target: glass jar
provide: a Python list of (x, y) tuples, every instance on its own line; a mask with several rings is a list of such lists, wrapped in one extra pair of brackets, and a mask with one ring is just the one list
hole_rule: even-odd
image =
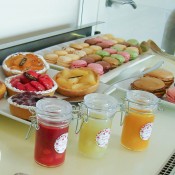
[(35, 150), (34, 156), (37, 163), (44, 166), (51, 167), (59, 166), (60, 165), (64, 162), (68, 138), (68, 129), (72, 116), (72, 106), (68, 102), (54, 98), (44, 98), (46, 99), (39, 100), (36, 104), (36, 109), (35, 109), (38, 127), (36, 131)]
[(108, 146), (109, 138), (110, 138), (111, 130), (112, 120), (117, 109), (118, 103), (116, 99), (111, 96), (103, 94), (93, 93), (85, 96), (84, 101), (84, 102), (81, 107), (81, 115), (83, 122), (80, 129), (78, 146), (79, 144), (79, 151), (85, 155), (85, 156), (97, 158), (102, 157), (105, 153)]
[(136, 90), (132, 90), (127, 92), (126, 99), (126, 112), (123, 124), (123, 126), (121, 138), (121, 144), (126, 148), (135, 151), (141, 151), (147, 148), (149, 143), (149, 140), (151, 135), (153, 124), (155, 117), (154, 111), (158, 108), (157, 107), (159, 100), (156, 96), (151, 93), (144, 91)]

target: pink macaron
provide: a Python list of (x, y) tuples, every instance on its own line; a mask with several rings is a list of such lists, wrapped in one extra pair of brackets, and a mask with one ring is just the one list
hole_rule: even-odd
[(128, 62), (130, 59), (130, 54), (128, 52), (122, 51), (118, 51), (117, 54), (121, 55), (125, 58), (125, 62)]
[(166, 100), (172, 103), (175, 103), (175, 87), (173, 87), (168, 89), (167, 88), (166, 95)]
[(97, 63), (92, 63), (88, 64), (87, 68), (88, 67), (98, 74), (100, 75), (104, 74), (103, 67), (103, 66)]
[(111, 54), (116, 54), (118, 52), (114, 49), (110, 48), (107, 48), (103, 49)]
[(86, 67), (87, 66), (87, 62), (83, 60), (75, 60), (71, 62), (71, 68), (77, 68)]

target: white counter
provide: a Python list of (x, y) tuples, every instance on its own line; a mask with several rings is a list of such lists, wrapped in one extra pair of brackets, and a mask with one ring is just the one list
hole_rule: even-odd
[(109, 145), (108, 150), (105, 156), (101, 159), (93, 159), (87, 158), (81, 155), (77, 150), (77, 137), (73, 138), (71, 134), (67, 149), (66, 158), (65, 162), (62, 166), (54, 168), (46, 168), (39, 165), (35, 163), (33, 153), (34, 155), (34, 132), (32, 133), (32, 137), (28, 140), (24, 140), (28, 126), (8, 118), (0, 116), (0, 174), (5, 175), (12, 175), (18, 172), (22, 172), (31, 175), (46, 175), (50, 174), (55, 175), (59, 174), (62, 175), (71, 175), (69, 174), (84, 175), (111, 175), (115, 174), (126, 175), (154, 175), (161, 167), (175, 148), (175, 118), (174, 109), (168, 109), (168, 108), (164, 111), (158, 112), (156, 119), (154, 123), (153, 132), (148, 149), (142, 152), (133, 152), (128, 150), (124, 148), (120, 145), (120, 140), (121, 128), (119, 124), (120, 118), (119, 116), (115, 117), (113, 123), (112, 134)]

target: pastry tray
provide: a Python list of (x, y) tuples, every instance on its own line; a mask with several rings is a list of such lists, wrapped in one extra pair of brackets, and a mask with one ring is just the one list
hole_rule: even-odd
[[(133, 66), (133, 69), (131, 70), (135, 70), (134, 69), (138, 71), (141, 70), (145, 69), (150, 66), (155, 64), (157, 62), (161, 60), (161, 59), (164, 60), (164, 63), (161, 68), (163, 68), (163, 69), (171, 71), (174, 75), (175, 78), (175, 61), (169, 60), (169, 59), (158, 56), (153, 56), (155, 57), (151, 60), (149, 60), (143, 65), (142, 66), (138, 64), (138, 65)], [(116, 87), (116, 91), (119, 96), (123, 99), (126, 95), (127, 90), (131, 90), (130, 84), (135, 80), (139, 78), (133, 78), (131, 79), (130, 79), (117, 83), (115, 87)], [(166, 102), (165, 96), (160, 99), (160, 104), (164, 106), (164, 107), (162, 108), (167, 107), (175, 108), (175, 104), (171, 103), (167, 101)], [(174, 85), (173, 83), (172, 88)], [(124, 76), (124, 71), (123, 74)], [(129, 74), (129, 71), (128, 72)]]
[[(9, 106), (9, 105), (6, 98), (4, 98), (0, 100), (0, 114), (7, 117), (20, 122), (28, 125), (30, 124), (30, 121), (29, 121), (22, 119), (19, 118), (14, 116), (10, 113)], [(98, 93), (102, 93), (108, 86), (108, 85), (101, 83), (100, 84), (96, 92)], [(58, 71), (53, 69), (49, 69), (47, 73), (50, 77), (54, 77), (54, 76)], [(1, 65), (0, 67), (0, 80), (4, 82), (5, 76), (3, 72)], [(58, 98), (63, 99), (66, 97), (61, 95), (60, 95), (57, 93), (54, 94), (58, 97)]]
[[(114, 69), (113, 69), (102, 75), (101, 74), (100, 80), (101, 82), (106, 83), (110, 81), (111, 79), (115, 78), (121, 74), (123, 70), (130, 68), (135, 65), (139, 63), (144, 62), (148, 60), (153, 57), (152, 53), (148, 52), (147, 52), (138, 56), (136, 59), (123, 64), (120, 66)], [(64, 47), (68, 47), (71, 43), (79, 43), (83, 42), (87, 39), (89, 38), (93, 38), (101, 35), (96, 35), (94, 36), (88, 37), (75, 40), (74, 40), (60, 44), (56, 45), (40, 50), (36, 51), (35, 53), (43, 56), (48, 53), (50, 53), (54, 51), (55, 50), (60, 50)], [(49, 63), (51, 68), (58, 70), (61, 70), (65, 68), (66, 67), (57, 66), (59, 65), (51, 64)]]

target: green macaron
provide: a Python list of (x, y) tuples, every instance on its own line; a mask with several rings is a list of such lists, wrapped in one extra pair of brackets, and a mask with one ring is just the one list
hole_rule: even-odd
[(139, 42), (135, 39), (130, 39), (126, 41), (128, 42), (127, 43), (131, 44), (131, 45), (135, 46), (139, 45)]
[(122, 55), (116, 54), (112, 54), (111, 57), (117, 59), (118, 60), (120, 64), (124, 63), (125, 59)]
[(133, 60), (137, 58), (139, 54), (135, 51), (131, 50), (126, 50), (126, 53), (127, 51), (130, 55), (130, 60)]
[(102, 56), (102, 57), (106, 57), (110, 56), (110, 53), (106, 51), (102, 50), (98, 50), (97, 52), (96, 50), (96, 54)]

